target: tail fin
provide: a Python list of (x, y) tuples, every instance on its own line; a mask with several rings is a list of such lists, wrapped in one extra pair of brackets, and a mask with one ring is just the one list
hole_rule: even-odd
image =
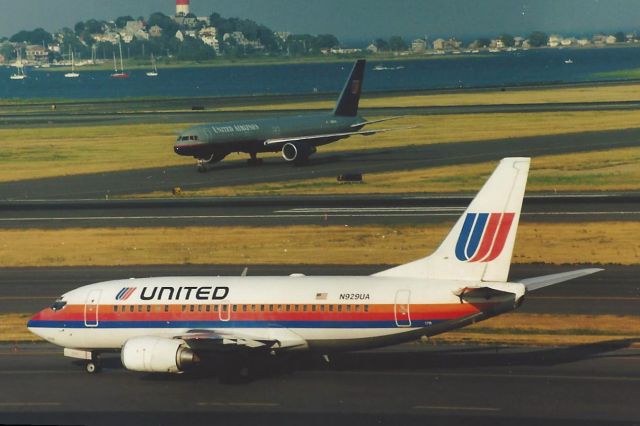
[(357, 60), (340, 96), (333, 112), (335, 116), (342, 116), (355, 117), (358, 111), (359, 103), (364, 75), (366, 60)]
[(437, 279), (485, 281), (492, 282), (506, 282), (508, 276), (528, 173), (530, 162), (530, 158), (504, 158), (440, 246), (431, 256), (375, 274), (377, 276), (410, 277)]

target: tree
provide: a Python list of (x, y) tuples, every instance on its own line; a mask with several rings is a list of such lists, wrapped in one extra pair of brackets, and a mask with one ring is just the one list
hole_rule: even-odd
[(546, 33), (538, 31), (534, 31), (536, 32), (531, 33), (529, 37), (529, 43), (531, 47), (540, 47), (548, 45), (549, 37)]
[(52, 35), (45, 30), (41, 28), (37, 28), (32, 31), (21, 31), (11, 37), (10, 41), (14, 43), (21, 43), (36, 44), (40, 45), (45, 44), (50, 44), (53, 40)]
[(515, 41), (514, 37), (510, 34), (505, 34), (507, 33), (503, 34), (498, 38), (501, 40), (505, 47), (514, 47), (515, 45)]
[(481, 38), (477, 40), (477, 46), (482, 48), (486, 48), (490, 46), (491, 44), (491, 40), (488, 38)]
[(379, 52), (380, 51), (385, 51), (389, 49), (389, 45), (387, 41), (381, 38), (379, 38), (375, 40), (373, 44), (375, 45)]
[(406, 50), (408, 46), (404, 39), (402, 37), (398, 36), (392, 36), (389, 40), (389, 47), (391, 50), (395, 52), (402, 51)]
[(123, 28), (128, 24), (126, 23), (130, 21), (134, 21), (134, 20), (131, 16), (121, 16), (116, 19), (115, 22), (117, 28)]
[(615, 34), (616, 42), (621, 43), (625, 42), (626, 40), (626, 36), (624, 32), (618, 32)]

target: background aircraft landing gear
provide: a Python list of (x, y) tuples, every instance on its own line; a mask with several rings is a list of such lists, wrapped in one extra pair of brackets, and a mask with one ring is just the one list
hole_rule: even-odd
[(258, 158), (257, 157), (257, 153), (250, 153), (251, 158), (247, 161), (250, 166), (258, 166), (263, 164), (263, 160)]

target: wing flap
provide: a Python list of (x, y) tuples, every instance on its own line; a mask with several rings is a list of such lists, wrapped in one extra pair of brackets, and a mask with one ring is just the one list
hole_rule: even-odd
[(269, 329), (266, 336), (252, 336), (234, 332), (230, 333), (225, 331), (215, 330), (191, 330), (181, 336), (175, 337), (185, 341), (191, 347), (195, 349), (220, 350), (247, 349), (287, 349), (305, 347), (307, 346), (307, 342), (299, 336), (287, 329), (279, 329)]
[(352, 124), (351, 127), (354, 128), (360, 127), (368, 125), (373, 124), (384, 122), (401, 118), (401, 116), (393, 116), (395, 117), (382, 118), (382, 119), (366, 121), (358, 123)]
[(528, 292), (533, 291), (559, 283), (603, 271), (601, 268), (591, 268), (587, 269), (584, 269), (561, 273), (529, 278), (518, 281), (525, 286)]

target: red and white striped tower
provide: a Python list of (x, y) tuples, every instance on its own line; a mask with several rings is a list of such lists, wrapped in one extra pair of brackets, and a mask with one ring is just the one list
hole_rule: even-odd
[(176, 0), (176, 16), (184, 16), (189, 14), (189, 8), (190, 0)]

